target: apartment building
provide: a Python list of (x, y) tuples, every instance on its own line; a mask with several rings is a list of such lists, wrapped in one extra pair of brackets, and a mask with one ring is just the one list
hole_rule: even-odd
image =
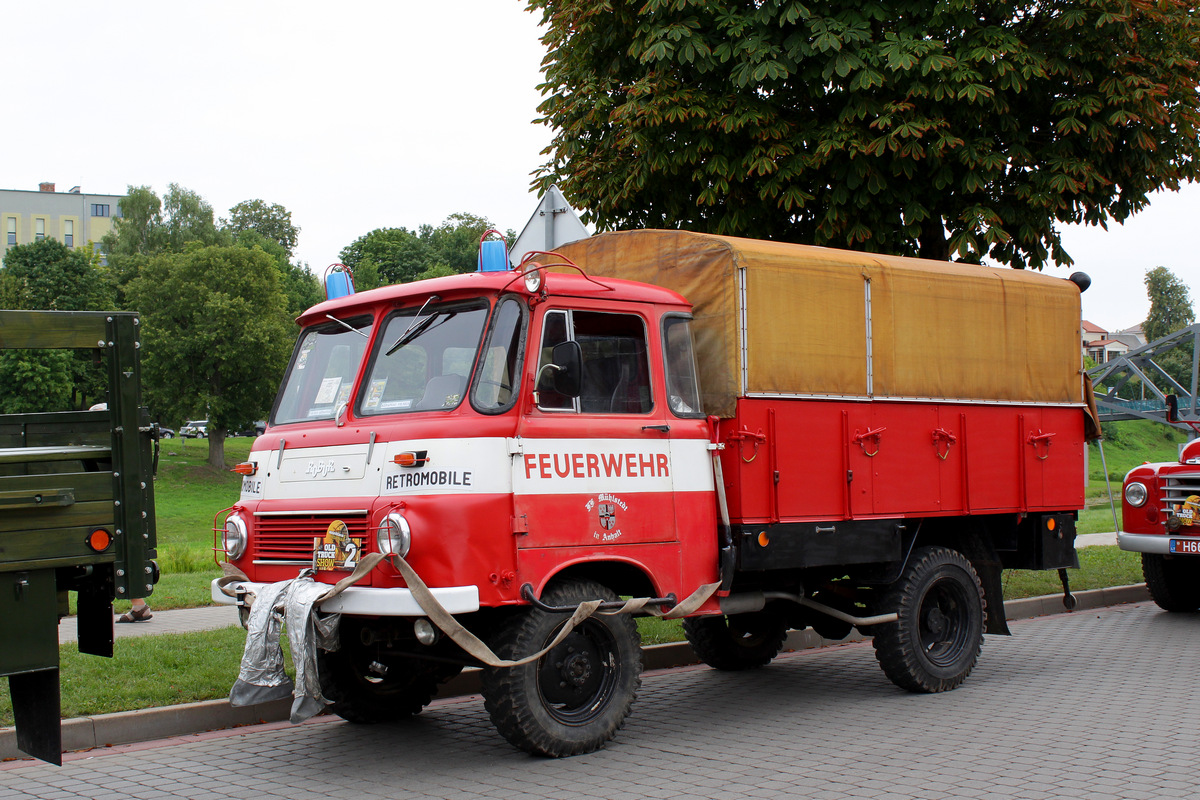
[(57, 192), (54, 183), (41, 183), (37, 191), (0, 189), (0, 234), (3, 238), (3, 254), (12, 246), (33, 242), (49, 237), (57, 239), (69, 247), (83, 246), (89, 242), (97, 243), (112, 227), (112, 220), (120, 215), (120, 203), (125, 195), (96, 194), (84, 193), (78, 185), (65, 192)]

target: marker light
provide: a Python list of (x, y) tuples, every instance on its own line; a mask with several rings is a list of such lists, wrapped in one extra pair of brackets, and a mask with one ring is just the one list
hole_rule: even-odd
[(1054, 531), (1057, 526), (1056, 520), (1051, 517), (1046, 520), (1046, 527), (1048, 531)]
[(241, 475), (250, 476), (255, 475), (258, 467), (257, 462), (244, 462), (238, 464), (231, 469), (231, 471)]
[(770, 541), (769, 537), (766, 531), (761, 531), (757, 538), (758, 544), (762, 547), (767, 547)]
[(410, 468), (422, 466), (430, 461), (427, 451), (408, 451), (396, 454), (393, 459), (393, 462), (402, 467)]
[(112, 536), (108, 531), (102, 528), (98, 528), (90, 532), (86, 540), (87, 546), (97, 552), (101, 552), (107, 549), (112, 542)]

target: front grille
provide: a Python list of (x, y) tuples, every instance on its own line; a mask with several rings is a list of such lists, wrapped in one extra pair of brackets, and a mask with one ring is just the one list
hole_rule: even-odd
[(251, 551), (251, 555), (256, 562), (312, 562), (314, 539), (322, 538), (333, 521), (339, 520), (346, 524), (350, 536), (366, 540), (368, 531), (368, 522), (365, 514), (357, 515), (290, 514), (281, 516), (270, 515), (256, 516)]
[(1173, 474), (1160, 479), (1160, 488), (1162, 499), (1162, 510), (1165, 517), (1175, 514), (1176, 510), (1182, 507), (1189, 497), (1200, 495), (1200, 474), (1193, 475), (1185, 474)]

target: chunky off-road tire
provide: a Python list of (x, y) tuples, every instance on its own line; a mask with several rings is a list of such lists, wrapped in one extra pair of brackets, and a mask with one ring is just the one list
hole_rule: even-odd
[(392, 721), (417, 715), (431, 701), (440, 684), (462, 671), (460, 666), (426, 662), (408, 658), (383, 656), (347, 635), (338, 651), (320, 651), (317, 661), (322, 693), (331, 703), (328, 709), (349, 722), (367, 724)]
[(787, 626), (782, 616), (768, 610), (728, 616), (704, 616), (685, 619), (683, 624), (685, 635), (694, 652), (704, 663), (719, 670), (736, 671), (758, 668), (767, 665), (780, 651), (786, 636)]
[(1152, 598), (1159, 607), (1170, 612), (1191, 612), (1200, 608), (1200, 558), (1187, 556), (1170, 558), (1159, 554), (1142, 553), (1142, 571)]
[(879, 611), (899, 613), (898, 621), (874, 626), (874, 645), (877, 659), (888, 678), (896, 685), (911, 692), (928, 693), (952, 690), (964, 681), (974, 667), (982, 646), (985, 617), (985, 606), (980, 579), (967, 559), (956, 551), (943, 547), (923, 547), (915, 550), (900, 577), (885, 591)]
[[(512, 668), (484, 668), (482, 676), (482, 690), (486, 707), (497, 730), (513, 745), (532, 754), (561, 757), (596, 751), (614, 736), (626, 719), (641, 683), (642, 657), (639, 632), (630, 616), (596, 614), (576, 627), (565, 640), (536, 662)], [(514, 661), (542, 650), (556, 635), (570, 615), (529, 608), (520, 610), (492, 636), (493, 651), (502, 658)], [(573, 606), (590, 599), (617, 600), (615, 593), (594, 581), (574, 579), (550, 585), (541, 599), (550, 606)]]

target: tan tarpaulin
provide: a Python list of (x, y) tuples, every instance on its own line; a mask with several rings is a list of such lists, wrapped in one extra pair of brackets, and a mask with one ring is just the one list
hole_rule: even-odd
[(676, 231), (607, 232), (558, 249), (590, 274), (637, 280), (673, 289), (694, 303), (695, 330), (706, 411), (731, 417), (739, 393), (868, 398), (921, 398), (1050, 403), (1083, 403), (1080, 373), (1080, 291), (1070, 282), (1036, 273)]

